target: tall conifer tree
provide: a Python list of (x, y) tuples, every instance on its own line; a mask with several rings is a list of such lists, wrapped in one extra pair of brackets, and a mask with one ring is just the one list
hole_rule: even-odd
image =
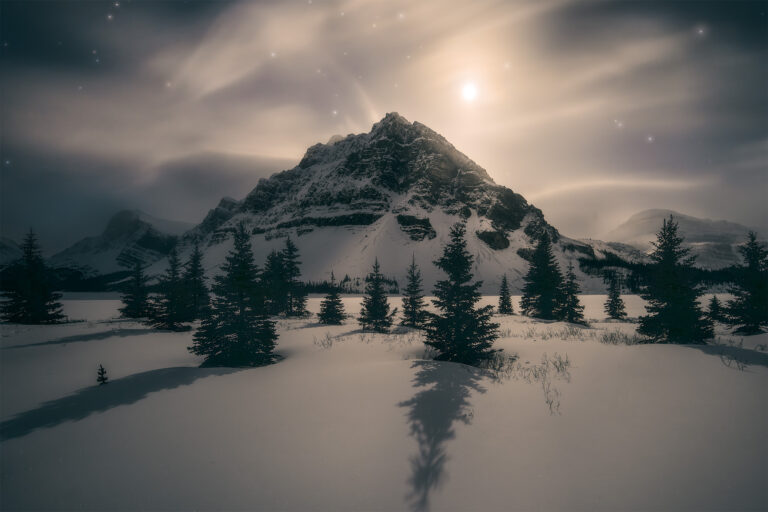
[(623, 299), (621, 297), (621, 277), (615, 272), (606, 272), (605, 279), (608, 284), (608, 295), (603, 309), (610, 319), (619, 320), (623, 320), (627, 316)]
[(728, 304), (728, 313), (732, 322), (738, 326), (736, 332), (743, 334), (758, 334), (768, 325), (768, 252), (763, 244), (757, 241), (757, 233), (749, 232), (747, 243), (739, 248), (744, 260), (744, 265), (738, 268), (735, 286), (730, 290), (734, 297)]
[(168, 257), (168, 267), (164, 275), (159, 278), (157, 288), (158, 292), (151, 302), (151, 313), (149, 323), (153, 326), (160, 329), (177, 330), (182, 329), (182, 324), (185, 320), (185, 295), (184, 285), (181, 274), (181, 265), (176, 248), (172, 247)]
[(183, 314), (183, 320), (189, 322), (202, 318), (205, 310), (210, 302), (209, 291), (205, 281), (205, 273), (202, 261), (203, 256), (198, 244), (196, 243), (185, 266), (183, 278), (184, 303)]
[(384, 333), (388, 332), (392, 324), (397, 308), (390, 312), (390, 307), (388, 301), (384, 283), (384, 278), (380, 271), (380, 266), (377, 258), (371, 271), (366, 278), (365, 296), (363, 298), (361, 310), (358, 321), (363, 330), (369, 330)]
[(412, 255), (412, 261), (407, 270), (407, 282), (402, 304), (403, 310), (403, 314), (402, 325), (415, 328), (420, 328), (423, 324), (425, 320), (425, 306), (423, 293), (421, 272), (415, 261), (415, 255)]
[(509, 315), (513, 314), (513, 310), (510, 292), (506, 274), (504, 274), (501, 282), (499, 294), (499, 300), (498, 313), (502, 315)]
[(120, 309), (121, 316), (125, 318), (137, 319), (142, 318), (148, 318), (150, 311), (148, 296), (147, 279), (144, 271), (142, 262), (137, 258), (133, 266), (130, 280), (121, 298), (123, 305)]
[(318, 318), (320, 323), (331, 325), (340, 325), (344, 322), (345, 314), (344, 307), (339, 293), (339, 289), (333, 272), (331, 272), (330, 290), (328, 294), (321, 303)]
[(61, 294), (52, 290), (50, 273), (44, 262), (35, 233), (31, 229), (26, 236), (22, 245), (22, 255), (20, 259), (11, 265), (10, 272), (11, 277), (5, 284), (7, 289), (2, 294), (5, 300), (0, 305), (0, 315), (4, 321), (16, 323), (31, 324), (48, 324), (61, 322), (64, 318), (60, 301)]
[(573, 264), (569, 262), (566, 273), (561, 295), (561, 301), (558, 307), (556, 314), (559, 319), (566, 322), (580, 324), (586, 324), (583, 313), (584, 308), (579, 299), (579, 295), (581, 292), (574, 270)]
[(529, 316), (550, 320), (557, 319), (556, 313), (562, 300), (561, 294), (563, 283), (562, 275), (552, 250), (552, 244), (548, 233), (543, 232), (532, 255), (528, 272), (524, 278), (524, 283), (520, 305), (522, 313)]
[(299, 279), (301, 275), (298, 249), (289, 236), (286, 240), (285, 246), (281, 253), (284, 280), (287, 294), (286, 301), (286, 308), (285, 312), (287, 316), (303, 316), (307, 314), (306, 310), (307, 294), (303, 285)]
[(678, 225), (671, 216), (664, 220), (661, 230), (657, 233), (657, 241), (653, 243), (654, 250), (651, 256), (652, 261), (642, 295), (647, 302), (646, 309), (648, 315), (640, 316), (638, 333), (649, 337), (653, 342), (670, 343), (703, 343), (713, 335), (712, 324), (703, 314), (697, 302), (702, 293), (694, 281), (691, 271), (695, 257), (689, 256), (690, 249), (682, 247), (683, 238), (678, 235)]
[(273, 353), (278, 336), (275, 327), (275, 322), (269, 320), (265, 308), (265, 299), (264, 292), (260, 285), (260, 271), (254, 261), (251, 246), (245, 226), (241, 222), (235, 231), (233, 247), (221, 267), (221, 274), (216, 276), (212, 287), (213, 297), (200, 327), (195, 334), (193, 346), (188, 349), (196, 355), (205, 356), (204, 366), (256, 366), (271, 363), (275, 358)]
[(492, 322), (493, 306), (477, 307), (481, 297), (480, 289), (482, 282), (471, 283), (473, 258), (467, 249), (465, 224), (457, 223), (451, 229), (449, 243), (444, 247), (442, 256), (433, 263), (447, 274), (447, 279), (436, 282), (434, 293), (436, 298), (432, 301), (439, 313), (429, 315), (429, 320), (426, 326), (426, 344), (438, 351), (437, 359), (468, 364), (475, 364), (490, 357), (495, 351), (491, 346), (498, 336), (498, 324)]

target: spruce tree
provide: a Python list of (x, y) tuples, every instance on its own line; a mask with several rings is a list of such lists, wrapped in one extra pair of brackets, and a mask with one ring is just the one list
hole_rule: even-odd
[(149, 307), (147, 281), (141, 261), (137, 259), (134, 263), (130, 280), (121, 298), (123, 305), (120, 309), (121, 316), (125, 318), (137, 319), (141, 318), (145, 318), (149, 316)]
[(344, 322), (345, 314), (344, 307), (339, 293), (339, 289), (335, 281), (335, 277), (333, 272), (331, 272), (330, 290), (328, 294), (321, 303), (318, 317), (320, 323), (331, 325), (340, 325)]
[(654, 250), (651, 255), (651, 263), (642, 296), (647, 302), (646, 309), (648, 315), (640, 316), (638, 333), (649, 337), (653, 342), (670, 343), (703, 343), (713, 335), (712, 324), (703, 314), (697, 302), (702, 293), (694, 281), (691, 271), (695, 257), (689, 256), (690, 249), (682, 247), (683, 238), (678, 235), (678, 225), (671, 216), (664, 220), (661, 230), (657, 233), (657, 241), (653, 242)]
[(552, 245), (548, 232), (543, 232), (532, 255), (528, 272), (524, 278), (524, 283), (520, 305), (522, 313), (529, 316), (550, 320), (557, 319), (556, 312), (562, 300), (561, 294), (563, 283), (562, 275), (552, 250)]
[(380, 271), (380, 266), (377, 258), (371, 271), (366, 278), (366, 286), (360, 314), (358, 321), (363, 330), (369, 330), (382, 333), (388, 332), (392, 324), (397, 308), (390, 312), (390, 309), (384, 285), (384, 278)]
[(286, 281), (283, 270), (283, 260), (281, 252), (274, 250), (267, 255), (262, 276), (262, 281), (266, 296), (266, 307), (270, 315), (278, 315), (287, 311), (288, 293)]
[(245, 226), (241, 222), (235, 231), (233, 247), (221, 267), (221, 274), (216, 276), (212, 288), (213, 295), (200, 327), (194, 335), (194, 343), (189, 349), (193, 354), (205, 356), (204, 366), (257, 366), (272, 363), (275, 358), (273, 353), (278, 336), (275, 327), (275, 322), (269, 320), (265, 307), (265, 296), (260, 284), (260, 271), (254, 260), (251, 246)]
[(285, 312), (287, 316), (305, 316), (307, 313), (306, 308), (307, 294), (303, 285), (299, 280), (301, 275), (298, 249), (289, 236), (286, 240), (285, 246), (281, 253), (284, 280), (287, 294), (286, 301), (286, 308)]
[(412, 262), (409, 266), (407, 272), (407, 282), (405, 292), (402, 303), (403, 311), (402, 325), (414, 328), (420, 328), (423, 324), (425, 320), (425, 306), (423, 294), (422, 281), (421, 272), (415, 261), (415, 255), (412, 255)]
[(185, 295), (184, 284), (181, 274), (181, 265), (176, 248), (172, 247), (168, 257), (168, 267), (164, 275), (159, 278), (157, 288), (157, 294), (151, 301), (151, 312), (149, 321), (150, 325), (159, 329), (176, 330), (182, 330), (182, 324), (185, 320)]
[(706, 316), (714, 323), (716, 322), (723, 323), (727, 320), (724, 309), (720, 301), (716, 295), (713, 295), (709, 302), (707, 311)]
[(451, 229), (449, 243), (444, 247), (442, 256), (434, 261), (435, 265), (447, 274), (447, 279), (438, 281), (435, 286), (433, 303), (439, 313), (429, 315), (429, 320), (426, 326), (426, 344), (438, 351), (437, 359), (468, 364), (475, 364), (490, 357), (496, 350), (492, 349), (492, 344), (498, 336), (498, 324), (492, 322), (493, 306), (477, 307), (481, 297), (480, 289), (482, 282), (469, 283), (473, 277), (472, 273), (473, 257), (468, 251), (465, 236), (467, 227), (462, 223), (457, 223)]
[(209, 291), (205, 281), (205, 273), (202, 262), (203, 256), (198, 244), (196, 243), (190, 256), (185, 266), (183, 278), (184, 305), (182, 315), (184, 321), (191, 322), (202, 318), (205, 310), (209, 303)]
[(735, 332), (743, 334), (758, 334), (768, 325), (768, 252), (763, 244), (757, 241), (757, 234), (749, 231), (747, 242), (739, 248), (745, 264), (737, 269), (735, 286), (730, 290), (734, 297), (728, 304), (728, 312), (731, 322), (738, 326)]
[(97, 381), (99, 385), (103, 385), (107, 383), (108, 383), (107, 371), (100, 363), (97, 373)]
[(555, 314), (560, 320), (571, 323), (586, 325), (583, 313), (584, 308), (581, 304), (578, 296), (581, 292), (574, 270), (573, 264), (570, 261), (567, 269), (565, 279), (562, 288), (561, 296), (561, 301)]
[(22, 255), (20, 259), (12, 264), (7, 272), (11, 276), (5, 284), (6, 290), (2, 293), (4, 300), (0, 305), (0, 315), (4, 321), (8, 322), (28, 324), (46, 324), (57, 323), (63, 320), (62, 307), (60, 302), (61, 294), (53, 291), (51, 284), (51, 275), (43, 259), (36, 235), (31, 229), (26, 236), (22, 245)]
[(627, 315), (625, 309), (625, 305), (623, 300), (621, 297), (621, 283), (620, 276), (613, 272), (606, 272), (605, 279), (608, 283), (608, 296), (603, 309), (610, 319), (621, 320), (625, 319)]
[(510, 292), (506, 274), (504, 274), (500, 285), (498, 313), (502, 315), (509, 315), (513, 314), (513, 310)]

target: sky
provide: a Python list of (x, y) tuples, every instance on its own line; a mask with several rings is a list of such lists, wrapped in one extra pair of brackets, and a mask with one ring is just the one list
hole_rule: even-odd
[(340, 134), (367, 132), (385, 113), (394, 111), (432, 127), (489, 172), (497, 183), (510, 187), (540, 208), (551, 223), (568, 236), (598, 238), (640, 210), (661, 207), (700, 217), (731, 220), (768, 232), (768, 23), (766, 2), (731, 1), (420, 0), (160, 1), (0, 1), (0, 6), (0, 173), (0, 234), (17, 240), (32, 226), (49, 253), (102, 230), (112, 213), (134, 207), (155, 216), (198, 223), (224, 195), (242, 199), (261, 178), (296, 165), (308, 146)]

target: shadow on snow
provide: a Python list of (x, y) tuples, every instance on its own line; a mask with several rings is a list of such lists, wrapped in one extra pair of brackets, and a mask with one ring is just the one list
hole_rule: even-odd
[(217, 368), (173, 367), (142, 372), (111, 381), (105, 385), (84, 388), (71, 395), (47, 402), (35, 409), (21, 413), (10, 419), (0, 423), (0, 440), (6, 440), (25, 436), (35, 430), (54, 427), (64, 422), (81, 420), (94, 413), (105, 411), (118, 406), (131, 404), (145, 398), (148, 394), (191, 384), (198, 379), (214, 375), (223, 375), (241, 371), (241, 368)]
[(106, 339), (112, 337), (124, 337), (150, 334), (160, 332), (154, 329), (149, 328), (121, 329), (114, 329), (88, 334), (80, 334), (68, 336), (48, 341), (28, 344), (22, 344), (3, 347), (3, 350), (18, 349), (43, 346), (83, 342)]
[(429, 502), (431, 493), (442, 485), (446, 477), (445, 467), (448, 460), (446, 449), (446, 443), (455, 437), (454, 423), (459, 421), (467, 425), (471, 423), (473, 414), (469, 400), (473, 391), (483, 393), (487, 390), (479, 384), (484, 375), (481, 370), (459, 364), (433, 361), (417, 361), (411, 366), (417, 370), (413, 380), (413, 387), (421, 390), (412, 399), (400, 403), (399, 407), (407, 407), (411, 433), (418, 443), (418, 452), (410, 458), (411, 468), (411, 475), (408, 481), (411, 489), (406, 498), (414, 511), (429, 511)]

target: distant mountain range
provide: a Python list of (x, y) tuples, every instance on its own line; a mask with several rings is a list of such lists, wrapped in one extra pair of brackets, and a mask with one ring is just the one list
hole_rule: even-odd
[[(377, 257), (384, 273), (404, 284), (406, 268), (414, 255), (422, 270), (427, 291), (442, 275), (432, 264), (448, 238), (450, 225), (462, 220), (467, 226), (469, 251), (475, 256), (476, 278), (484, 281), (483, 292), (496, 293), (502, 273), (506, 273), (514, 290), (519, 289), (528, 266), (527, 260), (539, 236), (546, 231), (552, 238), (561, 268), (580, 259), (597, 260), (609, 258), (642, 263), (662, 220), (672, 214), (680, 222), (681, 231), (700, 258), (698, 263), (707, 268), (719, 268), (739, 261), (734, 246), (744, 240), (748, 229), (738, 224), (698, 219), (666, 210), (647, 210), (636, 215), (607, 235), (609, 241), (569, 239), (546, 221), (541, 211), (516, 192), (495, 183), (486, 171), (451, 145), (446, 139), (420, 122), (411, 123), (397, 113), (389, 113), (367, 133), (332, 137), (327, 143), (311, 146), (297, 166), (262, 180), (241, 200), (225, 198), (197, 225), (158, 219), (137, 210), (118, 212), (100, 235), (86, 238), (50, 258), (52, 266), (76, 269), (89, 277), (123, 271), (137, 260), (148, 266), (151, 276), (165, 269), (167, 252), (176, 245), (184, 259), (195, 242), (204, 249), (206, 267), (210, 273), (217, 271), (231, 245), (232, 230), (242, 221), (250, 232), (256, 260), (261, 263), (271, 250), (281, 248), (289, 235), (296, 242), (302, 257), (303, 280), (324, 281), (333, 270), (338, 277), (363, 278)], [(602, 278), (579, 272), (584, 291), (604, 292)], [(3, 241), (0, 254), (12, 255), (19, 247)]]
[(749, 228), (739, 224), (723, 220), (703, 219), (664, 209), (649, 209), (637, 213), (615, 229), (605, 235), (605, 239), (630, 245), (644, 252), (652, 250), (651, 242), (655, 241), (657, 233), (664, 219), (668, 219), (671, 215), (677, 223), (685, 244), (697, 258), (696, 262), (697, 266), (708, 269), (717, 269), (741, 263), (741, 257), (737, 247), (745, 242)]

